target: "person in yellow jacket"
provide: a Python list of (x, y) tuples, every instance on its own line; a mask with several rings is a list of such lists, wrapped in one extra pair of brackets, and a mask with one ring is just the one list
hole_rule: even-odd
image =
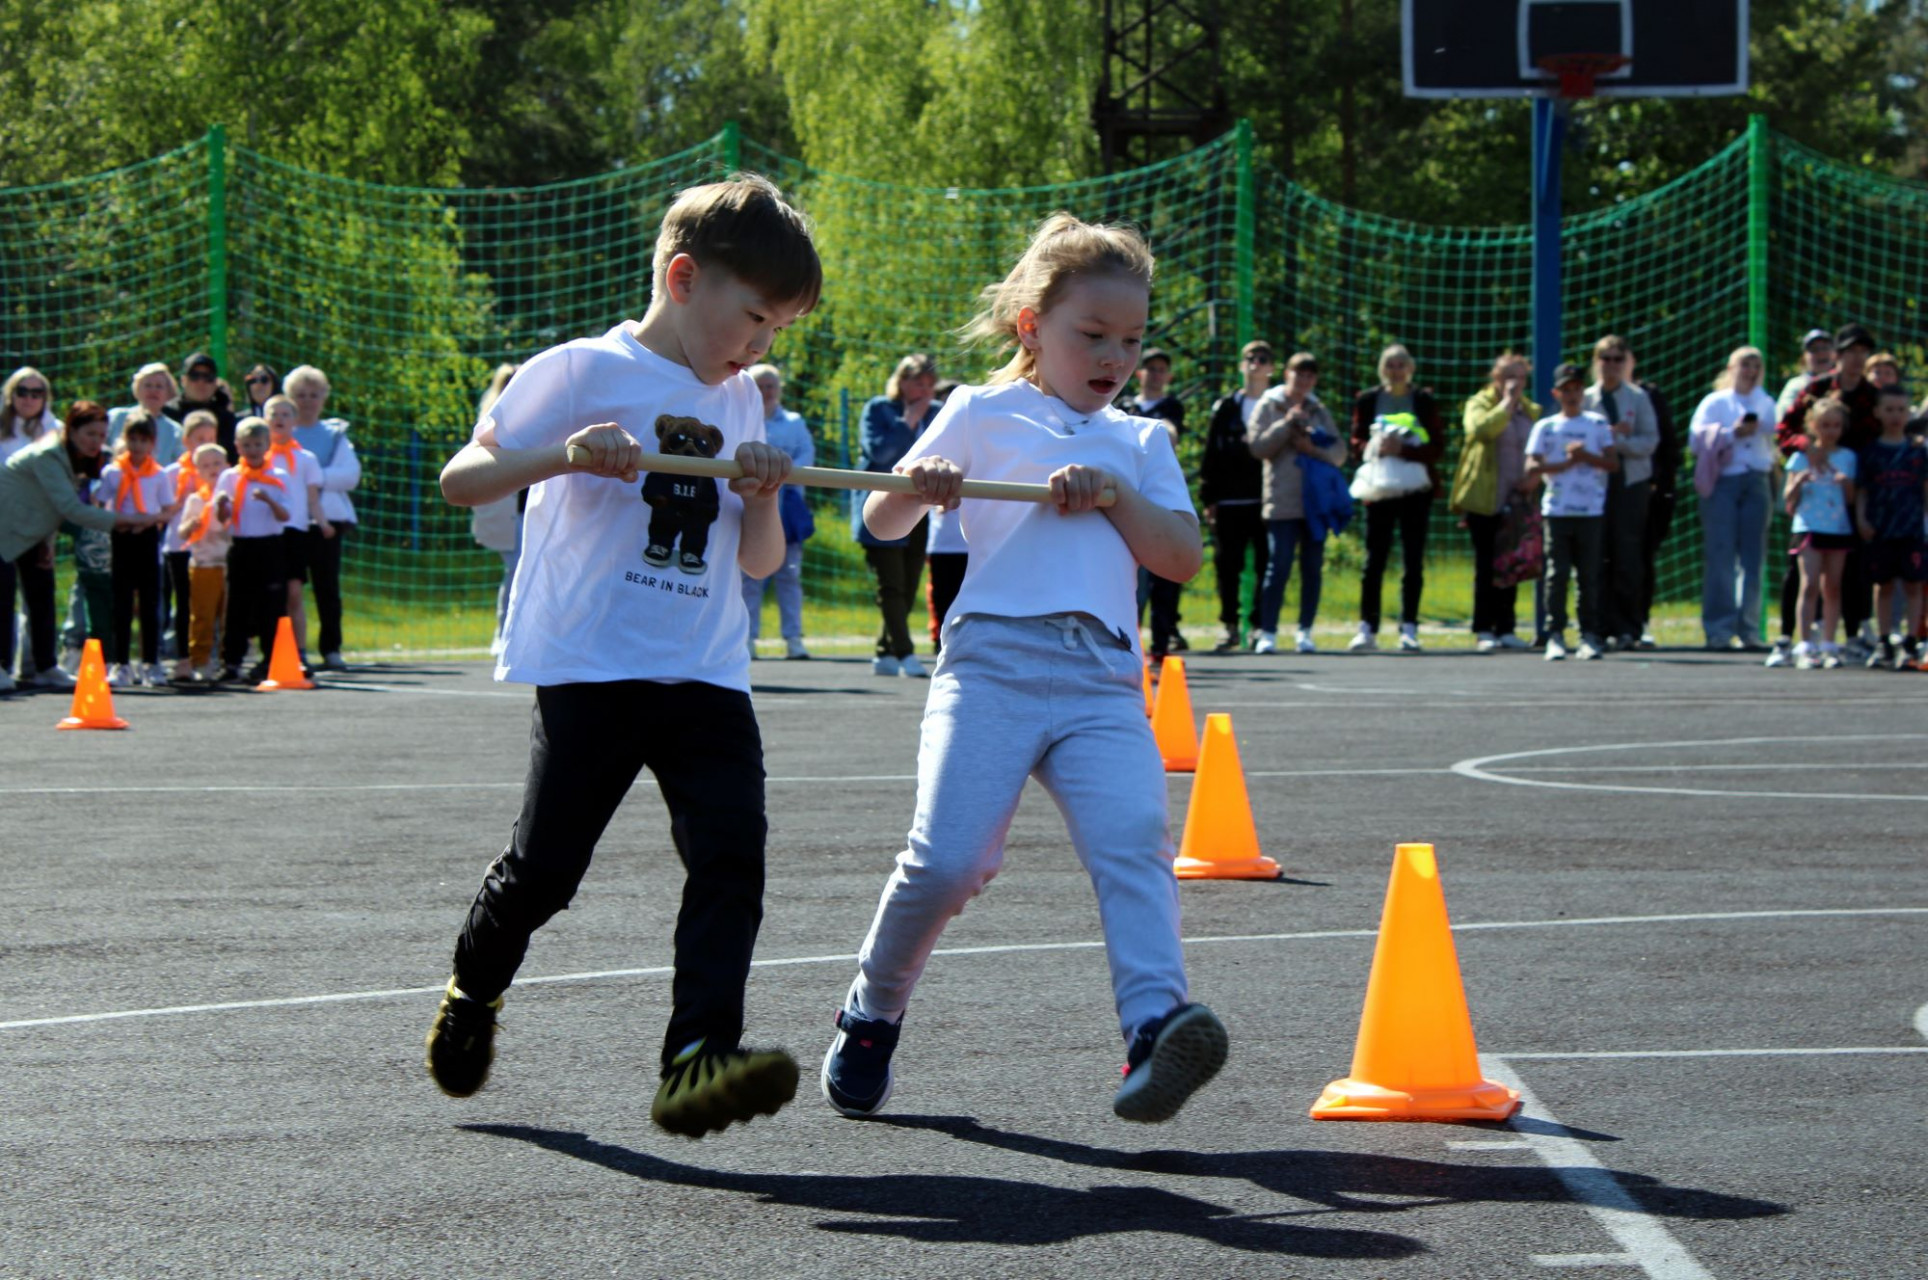
[(1451, 490), (1450, 509), (1462, 516), (1474, 549), (1474, 605), (1472, 625), (1479, 652), (1530, 647), (1515, 634), (1517, 587), (1501, 588), (1494, 585), (1496, 547), (1509, 499), (1530, 494), (1538, 483), (1525, 472), (1524, 449), (1528, 435), (1542, 411), (1525, 393), (1531, 367), (1525, 358), (1508, 350), (1495, 358), (1488, 385), (1468, 400), (1462, 416), (1465, 438)]

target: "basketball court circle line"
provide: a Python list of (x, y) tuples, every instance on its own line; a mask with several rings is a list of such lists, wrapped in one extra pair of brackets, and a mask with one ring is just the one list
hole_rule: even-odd
[[(0, 1032), (196, 1014), (294, 1007), (440, 995), (443, 988), (438, 985), (156, 1007), (0, 1021)], [(1689, 923), (1888, 916), (1928, 916), (1928, 906), (1911, 907), (1817, 908), (1627, 916), (1578, 917), (1519, 921), (1473, 922), (1451, 925), (1454, 933)], [(1253, 943), (1376, 938), (1376, 928), (1262, 934), (1212, 935), (1184, 939), (1187, 946)], [(1102, 940), (1065, 941), (940, 948), (932, 952), (934, 958), (1095, 950), (1105, 946)], [(670, 975), (674, 967), (663, 965), (518, 978), (517, 986), (556, 985)], [(754, 960), (753, 969), (856, 963), (855, 954), (839, 953)], [(1916, 1028), (1928, 1037), (1928, 1005), (1916, 1013)]]
[[(1807, 745), (1872, 741), (1887, 742), (1928, 739), (1928, 734), (1911, 733), (1818, 736), (1801, 735), (1648, 742), (1633, 742), (1566, 746), (1499, 754), (1462, 760), (1450, 765), (1451, 772), (1473, 780), (1507, 785), (1591, 792), (1794, 801), (1818, 800), (1928, 802), (1928, 793), (1892, 794), (1773, 791), (1627, 785), (1519, 777), (1489, 769), (1510, 762), (1591, 753), (1717, 747), (1741, 747), (1794, 744)], [(1762, 770), (1775, 767), (1774, 762), (1765, 762)]]

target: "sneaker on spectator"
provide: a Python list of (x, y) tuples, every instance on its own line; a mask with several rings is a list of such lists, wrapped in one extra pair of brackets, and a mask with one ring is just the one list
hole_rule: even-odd
[(71, 675), (77, 675), (83, 656), (83, 650), (75, 647), (67, 647), (63, 649), (57, 668)]
[(1549, 662), (1562, 661), (1569, 655), (1562, 633), (1550, 633), (1546, 639), (1545, 646), (1544, 659)]
[(1371, 625), (1362, 621), (1359, 625), (1356, 633), (1348, 645), (1348, 650), (1355, 652), (1377, 650), (1376, 631)]
[(894, 656), (880, 655), (873, 658), (873, 674), (879, 676), (896, 676), (899, 672), (899, 662)]
[(1497, 637), (1489, 632), (1475, 632), (1475, 650), (1480, 653), (1493, 653), (1499, 646)]
[(1604, 656), (1603, 648), (1597, 638), (1583, 635), (1581, 642), (1576, 655), (1579, 660), (1586, 661), (1602, 660)]
[(1297, 628), (1295, 635), (1295, 650), (1301, 654), (1310, 654), (1318, 652), (1311, 628)]
[(1277, 652), (1277, 641), (1275, 632), (1261, 630), (1254, 633), (1255, 637), (1253, 648), (1254, 654), (1271, 654)]
[(13, 692), (17, 686), (12, 673), (0, 668), (0, 694), (5, 694)]
[(116, 663), (109, 666), (105, 678), (106, 685), (112, 688), (131, 687), (135, 682), (135, 676), (125, 663)]
[(77, 684), (77, 677), (59, 665), (37, 673), (25, 683), (32, 687), (42, 688), (71, 689)]
[(1920, 656), (1920, 646), (1914, 636), (1903, 636), (1900, 640), (1900, 650), (1894, 663), (1896, 671), (1905, 671), (1917, 666)]
[(1398, 646), (1401, 651), (1412, 652), (1418, 652), (1422, 650), (1422, 645), (1418, 636), (1416, 624), (1410, 623), (1401, 623), (1399, 629), (1399, 637)]
[(786, 639), (786, 660), (808, 660), (812, 656), (806, 648), (802, 639), (793, 637)]
[(1818, 649), (1807, 641), (1802, 641), (1794, 644), (1791, 650), (1792, 665), (1798, 670), (1809, 670), (1818, 666), (1820, 655)]
[(1824, 669), (1839, 669), (1845, 665), (1843, 651), (1840, 647), (1830, 644), (1822, 647), (1819, 665)]
[(1897, 647), (1893, 639), (1884, 637), (1879, 644), (1871, 649), (1865, 661), (1865, 666), (1869, 669), (1892, 669), (1896, 664)]
[(322, 655), (322, 669), (338, 672), (348, 670), (347, 666), (339, 651), (330, 651)]
[(898, 663), (898, 673), (901, 677), (916, 679), (927, 679), (928, 673), (914, 653), (905, 655)]
[(147, 664), (142, 674), (142, 682), (148, 686), (157, 688), (166, 686), (169, 681), (168, 673), (160, 663)]
[(1514, 633), (1510, 632), (1496, 636), (1496, 644), (1503, 649), (1517, 651), (1524, 651), (1532, 648), (1529, 644)]
[(1637, 640), (1637, 647), (1643, 650), (1654, 650), (1658, 647), (1657, 640), (1651, 633), (1643, 632)]
[(1174, 631), (1170, 641), (1169, 648), (1171, 652), (1182, 652), (1189, 651), (1189, 645), (1186, 639), (1181, 633)]
[(1793, 657), (1792, 647), (1787, 637), (1782, 637), (1775, 642), (1763, 665), (1768, 668), (1776, 668), (1790, 665)]
[(1236, 625), (1225, 626), (1222, 637), (1214, 644), (1213, 653), (1228, 653), (1238, 651), (1242, 646)]

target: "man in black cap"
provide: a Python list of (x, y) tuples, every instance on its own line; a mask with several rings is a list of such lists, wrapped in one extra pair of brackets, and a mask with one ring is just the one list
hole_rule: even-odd
[[(1848, 409), (1848, 421), (1839, 445), (1859, 455), (1881, 434), (1877, 414), (1880, 390), (1865, 375), (1867, 361), (1877, 348), (1871, 333), (1860, 324), (1846, 324), (1834, 335), (1835, 369), (1812, 379), (1796, 398), (1777, 426), (1777, 445), (1785, 459), (1805, 450), (1811, 442), (1805, 431), (1806, 419), (1816, 404), (1830, 397), (1839, 399)], [(1848, 550), (1842, 578), (1841, 607), (1846, 638), (1842, 656), (1851, 661), (1864, 661), (1871, 651), (1874, 637), (1860, 634), (1872, 614), (1872, 591), (1859, 545)], [(1783, 587), (1782, 640), (1776, 644), (1777, 655), (1783, 643), (1792, 644), (1799, 587), (1799, 564), (1790, 556), (1789, 571)]]
[(180, 393), (163, 407), (163, 413), (177, 423), (184, 423), (189, 413), (204, 409), (216, 417), (217, 441), (227, 453), (231, 465), (239, 458), (235, 445), (235, 427), (238, 420), (229, 389), (221, 382), (217, 365), (211, 356), (204, 352), (196, 351), (188, 355), (182, 366)]
[(1834, 336), (1828, 330), (1818, 328), (1807, 331), (1802, 340), (1802, 370), (1789, 379), (1777, 398), (1777, 413), (1784, 417), (1791, 408), (1795, 400), (1813, 379), (1831, 371), (1835, 360)]

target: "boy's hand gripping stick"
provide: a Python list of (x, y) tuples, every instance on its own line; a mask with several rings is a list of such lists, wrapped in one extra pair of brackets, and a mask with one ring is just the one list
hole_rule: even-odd
[[(793, 467), (784, 483), (816, 487), (851, 490), (870, 490), (904, 494), (916, 494), (914, 481), (907, 475), (815, 467)], [(742, 469), (734, 460), (645, 453), (638, 465), (640, 471), (720, 478), (728, 480), (742, 478)], [(1050, 504), (1053, 500), (1049, 484), (965, 480), (962, 484), (962, 497)], [(573, 466), (587, 466), (591, 460), (590, 452), (581, 446), (569, 446), (568, 459)], [(1108, 507), (1116, 504), (1116, 490), (1107, 487), (1099, 496), (1097, 506)]]

